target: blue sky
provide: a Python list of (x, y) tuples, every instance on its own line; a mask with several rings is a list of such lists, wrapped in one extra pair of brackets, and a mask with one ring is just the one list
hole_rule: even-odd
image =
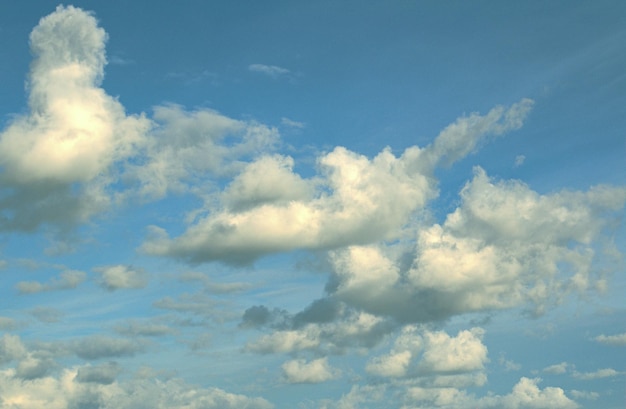
[(623, 408), (624, 399), (626, 331), (624, 206), (626, 202), (626, 122), (622, 111), (626, 103), (626, 6), (614, 1), (494, 2), (221, 1), (79, 2), (66, 6), (47, 1), (0, 3), (0, 279), (0, 408), (336, 408)]

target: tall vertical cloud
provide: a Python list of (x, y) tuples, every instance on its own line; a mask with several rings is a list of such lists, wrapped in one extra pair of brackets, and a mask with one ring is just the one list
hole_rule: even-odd
[(93, 16), (77, 8), (59, 6), (56, 11), (41, 20), (30, 36), (31, 49), (34, 56), (28, 82), (30, 114), (16, 117), (0, 135), (0, 187), (4, 192), (0, 205), (9, 216), (1, 221), (0, 228), (30, 230), (43, 223), (64, 224), (85, 220), (108, 205), (110, 199), (104, 189), (116, 163), (130, 157), (143, 142), (144, 133), (150, 128), (150, 121), (141, 116), (127, 116), (121, 104), (99, 87), (104, 74), (106, 34)]

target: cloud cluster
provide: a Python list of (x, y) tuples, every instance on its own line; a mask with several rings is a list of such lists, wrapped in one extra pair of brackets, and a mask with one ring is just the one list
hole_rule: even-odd
[(515, 181), (494, 182), (482, 169), (477, 168), (474, 177), (461, 191), (461, 205), (441, 223), (417, 229), (414, 249), (397, 257), (387, 246), (355, 246), (333, 252), (331, 258), (335, 272), (331, 289), (334, 297), (373, 314), (391, 316), (403, 322), (419, 322), (443, 319), (461, 313), (502, 309), (526, 304), (533, 314), (542, 314), (548, 306), (559, 303), (568, 293), (602, 289), (605, 278), (598, 274), (594, 264), (597, 240), (603, 228), (613, 221), (615, 211), (621, 208), (626, 200), (626, 189), (600, 186), (585, 192), (563, 191), (545, 195), (538, 194), (522, 183)]
[(114, 364), (110, 363), (96, 367), (87, 366), (65, 369), (56, 376), (49, 376), (25, 381), (18, 378), (14, 369), (0, 370), (0, 394), (3, 406), (19, 409), (38, 409), (43, 407), (53, 409), (80, 408), (97, 407), (103, 409), (160, 408), (219, 409), (270, 409), (274, 406), (262, 398), (251, 398), (243, 395), (233, 394), (217, 388), (203, 388), (188, 384), (178, 378), (164, 381), (135, 378), (122, 382), (115, 381), (119, 368)]
[(214, 209), (189, 227), (181, 236), (171, 239), (162, 228), (152, 227), (152, 236), (142, 247), (146, 253), (172, 257), (195, 263), (217, 260), (233, 263), (247, 263), (265, 254), (301, 249), (322, 250), (369, 243), (398, 237), (399, 231), (410, 222), (412, 216), (438, 194), (433, 172), (440, 163), (451, 164), (474, 150), (479, 142), (491, 135), (497, 135), (518, 128), (532, 105), (531, 100), (523, 100), (509, 108), (497, 107), (484, 116), (476, 114), (462, 118), (441, 132), (434, 143), (424, 148), (411, 146), (398, 158), (387, 148), (371, 159), (339, 146), (318, 158), (319, 176), (305, 180), (293, 171), (293, 159), (285, 156), (264, 156), (252, 162), (234, 179), (221, 196), (222, 208)]

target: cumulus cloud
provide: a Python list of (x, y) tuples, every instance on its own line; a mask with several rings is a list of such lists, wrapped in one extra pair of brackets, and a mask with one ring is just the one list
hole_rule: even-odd
[(474, 150), (479, 141), (490, 135), (497, 135), (519, 128), (532, 103), (526, 99), (506, 109), (499, 106), (483, 116), (476, 114), (460, 119), (441, 133), (432, 145), (422, 148), (415, 146), (406, 149), (398, 158), (387, 148), (371, 159), (339, 146), (318, 158), (319, 176), (311, 179), (303, 179), (292, 171), (293, 159), (282, 156), (264, 156), (249, 164), (223, 193), (221, 209), (215, 209), (192, 225), (180, 236), (172, 240), (162, 228), (153, 227), (149, 238), (141, 248), (147, 253), (172, 257), (195, 263), (217, 260), (235, 263), (247, 263), (265, 254), (288, 251), (301, 248), (315, 250), (370, 243), (383, 239), (397, 238), (399, 230), (409, 222), (412, 215), (437, 195), (436, 182), (432, 174), (436, 166), (444, 162), (451, 164)]
[(229, 393), (217, 388), (203, 388), (188, 384), (178, 378), (162, 381), (150, 379), (132, 379), (122, 382), (111, 379), (116, 371), (115, 364), (106, 364), (98, 367), (84, 367), (65, 369), (56, 376), (48, 376), (25, 382), (15, 377), (15, 371), (11, 369), (0, 371), (0, 392), (5, 406), (17, 409), (36, 409), (43, 408), (56, 409), (75, 408), (128, 409), (143, 407), (157, 408), (156, 407), (203, 409), (270, 409), (274, 406), (264, 399)]
[(136, 289), (145, 287), (147, 284), (147, 275), (143, 270), (135, 268), (131, 266), (119, 265), (96, 267), (93, 270), (101, 275), (99, 282), (100, 286), (110, 291), (114, 291), (120, 289)]
[(513, 388), (512, 392), (506, 395), (493, 395), (477, 398), (464, 391), (453, 388), (425, 388), (419, 387), (409, 388), (405, 398), (407, 405), (404, 407), (419, 408), (447, 408), (451, 407), (473, 409), (542, 409), (546, 408), (573, 409), (580, 408), (576, 402), (567, 397), (563, 389), (556, 387), (539, 388), (538, 383), (542, 380), (538, 378), (532, 379), (522, 377)]
[(127, 116), (121, 104), (99, 88), (106, 60), (104, 48), (107, 36), (104, 30), (98, 27), (96, 19), (88, 13), (76, 8), (59, 6), (54, 13), (42, 19), (32, 32), (30, 38), (31, 49), (34, 56), (28, 83), (30, 112), (26, 115), (16, 116), (0, 134), (0, 185), (3, 195), (0, 205), (7, 217), (3, 218), (0, 228), (7, 229), (32, 230), (45, 223), (63, 225), (84, 221), (110, 204), (110, 198), (105, 190), (113, 165), (128, 159), (143, 142), (143, 136), (150, 126), (149, 121), (140, 116)]
[[(461, 191), (461, 205), (448, 215), (444, 223), (418, 229), (413, 255), (402, 252), (398, 257), (386, 246), (355, 246), (332, 252), (330, 257), (334, 267), (333, 285), (328, 287), (334, 297), (373, 314), (393, 316), (401, 321), (412, 322), (439, 320), (461, 313), (509, 308), (526, 304), (534, 314), (540, 314), (551, 305), (559, 304), (568, 293), (581, 293), (599, 288), (604, 279), (594, 267), (595, 254), (602, 229), (613, 220), (615, 211), (623, 207), (626, 196), (626, 189), (598, 186), (586, 192), (563, 191), (545, 195), (538, 194), (522, 183), (514, 181), (495, 182), (477, 167), (474, 178)], [(406, 262), (407, 257), (412, 257), (411, 263)]]
[(282, 365), (283, 374), (287, 383), (321, 383), (336, 378), (339, 372), (328, 365), (327, 358), (320, 358), (308, 362), (302, 359), (291, 360), (286, 362)]
[(622, 346), (626, 345), (626, 333), (621, 333), (623, 334), (608, 335), (604, 335), (604, 334), (598, 336), (594, 338), (595, 340), (596, 341), (604, 344)]
[[(484, 331), (480, 328), (461, 331), (453, 338), (443, 331), (431, 331), (420, 329), (412, 324), (403, 328), (400, 335), (395, 341), (393, 349), (388, 354), (372, 358), (367, 365), (366, 369), (368, 373), (378, 376), (392, 378), (439, 376), (436, 381), (440, 384), (450, 382), (468, 381), (472, 384), (481, 385), (486, 378), (480, 371), (484, 370), (484, 364), (488, 362), (486, 346), (482, 342)], [(476, 377), (446, 378), (440, 375), (457, 375), (475, 373)]]
[[(309, 350), (326, 353), (341, 354), (352, 348), (371, 348), (380, 343), (389, 332), (393, 324), (381, 318), (362, 312), (358, 312), (342, 307), (335, 320), (324, 322), (305, 322), (288, 315), (279, 314), (280, 320), (275, 321), (271, 314), (268, 322), (261, 318), (262, 323), (271, 327), (276, 322), (280, 323), (277, 329), (270, 333), (262, 336), (246, 345), (246, 350), (258, 353), (291, 353)], [(262, 312), (263, 308), (254, 312)]]

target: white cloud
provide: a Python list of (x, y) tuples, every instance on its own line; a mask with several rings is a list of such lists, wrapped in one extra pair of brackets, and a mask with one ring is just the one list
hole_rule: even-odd
[(253, 157), (261, 153), (272, 150), (278, 139), (277, 130), (252, 121), (246, 122), (233, 119), (209, 109), (202, 109), (187, 111), (176, 105), (154, 107), (154, 120), (158, 126), (146, 141), (145, 156), (140, 164), (129, 166), (125, 176), (129, 182), (135, 184), (135, 194), (148, 199), (160, 199), (172, 192), (177, 193), (189, 191), (191, 184), (196, 188), (203, 182), (210, 186), (213, 181), (205, 180), (207, 176), (229, 176), (243, 168), (242, 158)]
[(579, 408), (578, 404), (566, 396), (562, 388), (554, 387), (547, 387), (541, 390), (538, 386), (540, 379), (531, 379), (522, 377), (513, 388), (512, 392), (506, 395), (493, 395), (477, 398), (464, 391), (453, 388), (430, 388), (414, 387), (409, 389), (406, 395), (404, 408), (451, 408), (474, 409), (544, 409), (548, 408), (563, 409), (574, 409)]
[[(381, 318), (366, 313), (353, 311), (340, 307), (336, 315), (331, 319), (324, 322), (309, 322), (299, 314), (294, 317), (286, 317), (279, 314), (278, 321), (282, 322), (281, 326), (289, 329), (280, 329), (269, 334), (263, 335), (245, 346), (248, 351), (260, 353), (291, 353), (306, 350), (322, 351), (326, 353), (343, 354), (347, 349), (358, 348), (370, 348), (379, 343), (389, 331), (390, 323)], [(262, 321), (272, 318), (266, 316)]]
[(564, 374), (571, 365), (566, 362), (560, 362), (562, 363), (552, 365), (547, 367), (543, 369), (543, 372), (551, 374)]
[[(412, 377), (439, 376), (436, 380), (440, 385), (453, 382), (466, 381), (472, 383), (483, 384), (484, 376), (476, 372), (484, 371), (484, 365), (488, 360), (486, 346), (481, 342), (484, 331), (480, 328), (474, 328), (470, 330), (460, 331), (454, 338), (442, 331), (430, 331), (421, 329), (413, 325), (405, 326), (400, 335), (396, 340), (393, 348), (389, 354), (373, 358), (369, 362), (366, 368), (368, 373), (379, 376), (395, 378)], [(445, 378), (444, 375), (459, 375), (466, 373), (475, 373), (480, 376), (461, 379)]]
[(586, 192), (563, 191), (541, 196), (522, 183), (513, 181), (495, 183), (478, 167), (474, 178), (462, 189), (460, 206), (448, 215), (444, 223), (418, 229), (415, 253), (412, 263), (407, 267), (407, 251), (384, 246), (350, 247), (330, 253), (336, 282), (333, 288), (333, 295), (349, 304), (374, 314), (393, 316), (402, 321), (413, 322), (436, 320), (467, 312), (509, 308), (524, 305), (532, 308), (534, 314), (540, 314), (551, 305), (558, 304), (570, 293), (581, 293), (601, 287), (603, 278), (594, 267), (601, 231), (614, 217), (614, 211), (622, 207), (626, 198), (626, 189), (597, 186)]
[(255, 64), (251, 64), (248, 68), (250, 72), (255, 72), (264, 74), (269, 76), (273, 78), (277, 78), (290, 73), (290, 70), (285, 68), (273, 65)]
[(285, 117), (281, 118), (281, 125), (293, 128), (302, 129), (306, 127), (306, 124), (302, 122), (296, 121), (293, 120)]
[(150, 127), (149, 121), (140, 116), (127, 116), (121, 104), (99, 88), (106, 59), (104, 49), (107, 34), (99, 27), (94, 17), (77, 8), (59, 6), (55, 12), (43, 18), (31, 33), (30, 42), (34, 58), (28, 83), (30, 114), (15, 117), (0, 135), (0, 164), (3, 169), (0, 187), (4, 190), (13, 192), (0, 201), (0, 206), (13, 216), (1, 226), (6, 229), (32, 230), (43, 223), (64, 225), (84, 221), (110, 204), (110, 198), (105, 190), (113, 165), (128, 159), (143, 142), (145, 133)]
[(309, 326), (302, 330), (298, 330), (278, 331), (268, 335), (264, 335), (257, 340), (247, 345), (247, 349), (253, 352), (262, 353), (285, 353), (289, 352), (317, 348), (320, 344), (319, 333), (319, 329), (314, 326)]
[(573, 374), (573, 378), (584, 380), (591, 380), (600, 379), (604, 378), (617, 376), (622, 374), (622, 372), (619, 372), (612, 368), (604, 368), (593, 372), (589, 372), (583, 373), (575, 371)]
[(234, 394), (215, 388), (202, 388), (188, 384), (178, 378), (162, 381), (150, 379), (132, 379), (121, 382), (112, 379), (116, 370), (114, 365), (98, 367), (84, 367), (65, 369), (57, 376), (48, 376), (28, 381), (24, 381), (15, 377), (15, 372), (11, 369), (0, 371), (0, 392), (4, 406), (19, 409), (38, 409), (42, 408), (55, 409), (97, 407), (103, 409), (132, 409), (140, 407), (158, 408), (156, 407), (200, 409), (270, 409), (274, 406), (262, 398), (251, 398), (244, 395)]
[(584, 391), (576, 390), (571, 390), (570, 393), (574, 398), (579, 399), (596, 400), (600, 397), (599, 393), (595, 392)]
[(305, 359), (298, 359), (287, 361), (281, 366), (287, 383), (321, 383), (336, 378), (338, 375), (338, 371), (328, 365), (327, 358), (322, 358), (309, 361), (308, 363)]
[[(400, 157), (395, 157), (387, 147), (372, 159), (339, 147), (318, 158), (320, 176), (306, 181), (292, 171), (293, 162), (291, 158), (278, 156), (261, 158), (249, 165), (222, 195), (222, 207), (214, 209), (189, 227), (181, 236), (171, 239), (164, 230), (153, 227), (151, 236), (142, 247), (146, 253), (177, 258), (194, 263), (218, 260), (234, 263), (247, 263), (265, 254), (300, 249), (327, 249), (397, 238), (399, 230), (409, 223), (416, 211), (422, 210), (428, 201), (437, 195), (436, 182), (431, 174), (440, 162), (452, 163), (474, 150), (478, 142), (489, 135), (497, 135), (519, 127), (531, 105), (530, 101), (524, 100), (508, 109), (497, 107), (484, 116), (475, 114), (458, 120), (439, 135), (433, 144), (423, 149), (416, 146), (406, 149)], [(270, 181), (259, 184), (258, 174), (267, 174)], [(313, 187), (317, 188), (312, 197), (311, 192)]]
[(602, 334), (596, 337), (595, 336), (595, 341), (605, 344), (612, 345), (616, 345), (621, 346), (626, 345), (626, 333), (621, 333), (623, 334), (607, 335)]
[(102, 287), (110, 291), (114, 291), (120, 289), (133, 289), (142, 288), (147, 285), (147, 275), (143, 270), (135, 268), (131, 266), (119, 265), (96, 267), (93, 270), (101, 275), (99, 283)]

